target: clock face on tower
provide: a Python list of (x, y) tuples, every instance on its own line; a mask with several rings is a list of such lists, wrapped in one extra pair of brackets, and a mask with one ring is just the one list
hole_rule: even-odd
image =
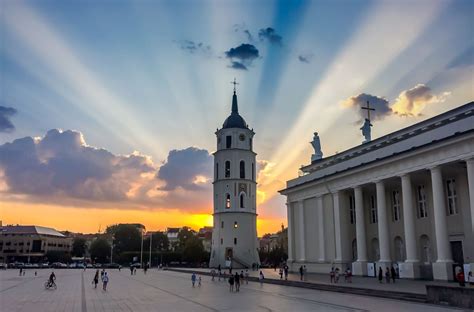
[(246, 140), (245, 139), (245, 135), (244, 134), (240, 134), (239, 136), (239, 140), (242, 141)]

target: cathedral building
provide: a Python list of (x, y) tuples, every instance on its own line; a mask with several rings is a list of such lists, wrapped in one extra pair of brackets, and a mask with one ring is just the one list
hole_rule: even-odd
[(308, 272), (328, 273), (333, 266), (339, 268), (342, 272), (349, 268), (356, 275), (373, 276), (378, 269), (394, 266), (402, 278), (420, 278), (451, 281), (456, 270), (474, 271), (474, 101), (426, 120), (374, 140), (370, 140), (370, 116), (368, 125), (363, 129), (366, 140), (363, 144), (323, 159), (317, 134), (313, 143), (315, 153), (310, 164), (302, 167), (303, 175), (287, 182), (286, 188), (280, 192), (287, 197), (289, 263), (292, 270), (297, 270), (302, 265), (306, 265)]
[(257, 239), (256, 220), (257, 216), (256, 205), (257, 186), (256, 179), (256, 154), (253, 150), (253, 138), (255, 134), (248, 126), (245, 121), (239, 114), (234, 81), (234, 93), (232, 99), (232, 108), (230, 116), (226, 119), (221, 129), (216, 130), (217, 144), (217, 150), (214, 154), (214, 178), (213, 187), (214, 201), (213, 226), (210, 267), (217, 267), (250, 268), (254, 265), (260, 263), (257, 248)]

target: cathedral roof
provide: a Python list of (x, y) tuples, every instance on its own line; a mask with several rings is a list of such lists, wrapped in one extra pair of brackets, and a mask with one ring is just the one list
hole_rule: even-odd
[(232, 108), (231, 115), (225, 120), (223, 124), (223, 128), (240, 128), (247, 129), (248, 127), (244, 119), (239, 115), (238, 110), (237, 98), (235, 90), (234, 91), (234, 92), (232, 100)]

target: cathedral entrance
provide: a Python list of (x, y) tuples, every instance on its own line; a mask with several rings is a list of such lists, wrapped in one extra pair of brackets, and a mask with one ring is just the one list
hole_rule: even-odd
[(231, 260), (233, 257), (233, 248), (226, 248), (225, 254), (226, 260)]

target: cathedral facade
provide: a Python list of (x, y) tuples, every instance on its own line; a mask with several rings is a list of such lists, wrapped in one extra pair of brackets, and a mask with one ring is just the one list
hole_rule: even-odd
[(249, 268), (260, 263), (257, 247), (257, 239), (256, 220), (257, 216), (256, 205), (257, 186), (256, 179), (256, 154), (253, 150), (253, 138), (255, 134), (248, 126), (245, 121), (239, 114), (236, 93), (234, 88), (231, 114), (225, 121), (221, 129), (216, 130), (217, 144), (217, 150), (214, 154), (214, 174), (213, 191), (214, 199), (212, 247), (209, 267), (218, 267)]
[(305, 264), (309, 272), (328, 273), (332, 267), (338, 268), (343, 272), (349, 268), (356, 275), (373, 276), (379, 267), (396, 267), (401, 278), (420, 278), (451, 281), (456, 270), (474, 271), (474, 101), (429, 119), (347, 150), (326, 158), (314, 157), (310, 165), (302, 167), (303, 175), (287, 182), (286, 188), (280, 192), (287, 197), (289, 265), (294, 270)]

